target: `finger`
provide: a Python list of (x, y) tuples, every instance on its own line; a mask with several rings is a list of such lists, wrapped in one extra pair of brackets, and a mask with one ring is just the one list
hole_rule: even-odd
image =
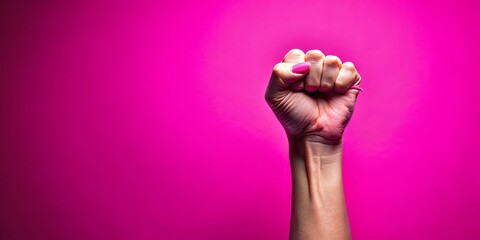
[[(295, 64), (303, 62), (305, 62), (305, 54), (302, 50), (298, 49), (291, 49), (285, 56), (283, 60), (284, 63), (291, 63)], [(300, 91), (304, 89), (304, 81), (303, 77), (299, 79), (298, 79), (291, 83), (290, 87), (291, 89), (296, 91)]]
[(303, 51), (299, 49), (292, 49), (286, 54), (281, 63), (276, 64), (273, 70), (272, 78), (271, 79), (271, 83), (273, 80), (273, 85), (278, 87), (280, 89), (286, 89), (292, 83), (304, 77), (308, 73), (310, 65), (304, 62), (305, 55)]
[[(275, 65), (273, 69), (272, 75), (265, 95), (265, 98), (269, 101), (278, 97), (288, 90), (290, 84), (300, 80), (307, 74), (310, 68), (310, 64), (304, 62), (304, 54), (301, 50), (293, 49), (287, 53), (282, 62)], [(303, 88), (303, 86), (297, 84), (294, 86)]]
[(349, 62), (344, 62), (346, 63), (343, 63), (338, 75), (338, 76), (335, 82), (335, 92), (344, 94), (343, 93), (347, 92), (350, 88), (356, 84), (359, 79), (359, 75), (353, 63)]
[(304, 62), (303, 62), (296, 64), (284, 63), (280, 63), (276, 64), (273, 70), (274, 75), (280, 78), (280, 82), (283, 87), (286, 87), (292, 83), (304, 77), (309, 71), (310, 67), (310, 63)]
[(329, 55), (324, 58), (323, 63), (323, 69), (320, 86), (319, 89), (320, 92), (329, 92), (334, 90), (334, 87), (335, 81), (339, 73), (340, 69), (342, 65), (341, 61), (338, 57)]
[(305, 61), (310, 63), (311, 67), (308, 75), (306, 75), (305, 80), (305, 90), (308, 92), (314, 92), (318, 90), (320, 86), (322, 74), (323, 64), (323, 60), (325, 56), (321, 51), (317, 50), (311, 50), (306, 53), (305, 57)]
[(304, 77), (308, 72), (310, 67), (310, 63), (303, 62), (298, 64), (284, 63), (280, 63), (276, 64), (273, 70), (267, 90), (265, 96), (266, 100), (269, 102), (274, 99), (282, 98), (288, 91), (290, 84), (294, 83), (294, 88), (299, 90), (303, 89), (303, 85), (301, 85), (296, 82), (300, 82), (303, 84), (303, 81), (298, 81)]
[[(289, 66), (291, 68), (289, 69), (286, 68), (281, 77), (288, 84), (295, 82), (293, 87), (299, 90), (303, 88), (303, 81), (300, 81), (303, 77), (309, 70), (310, 65), (301, 64), (305, 62), (305, 54), (302, 50), (298, 49), (291, 49), (285, 56), (282, 62), (285, 66)], [(292, 73), (298, 74), (302, 74), (302, 76), (296, 75), (292, 75)]]
[(304, 88), (304, 81), (305, 80), (301, 79), (300, 80), (293, 82), (290, 86), (291, 89), (295, 91), (302, 91)]

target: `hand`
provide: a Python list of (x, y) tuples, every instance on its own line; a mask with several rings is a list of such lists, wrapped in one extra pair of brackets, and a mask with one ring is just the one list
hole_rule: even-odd
[(352, 115), (359, 90), (357, 86), (360, 82), (360, 76), (352, 62), (342, 63), (337, 56), (326, 56), (318, 50), (312, 50), (305, 53), (297, 49), (293, 49), (288, 52), (281, 63), (275, 65), (265, 96), (266, 100), (285, 129), (289, 138), (307, 137), (311, 136), (318, 139), (324, 143), (335, 143), (340, 142), (345, 128)]

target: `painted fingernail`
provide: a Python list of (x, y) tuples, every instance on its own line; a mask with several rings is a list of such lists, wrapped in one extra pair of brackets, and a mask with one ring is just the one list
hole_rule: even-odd
[(349, 89), (355, 89), (361, 92), (365, 91), (362, 89), (364, 88), (362, 88), (359, 86), (353, 86)]
[(310, 65), (308, 62), (301, 62), (303, 63), (294, 64), (296, 65), (292, 66), (292, 72), (294, 73), (301, 74), (305, 73), (309, 71)]

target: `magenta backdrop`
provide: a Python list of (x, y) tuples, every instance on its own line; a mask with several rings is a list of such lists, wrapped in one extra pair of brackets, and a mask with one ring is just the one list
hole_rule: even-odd
[(272, 68), (290, 48), (317, 49), (355, 63), (362, 75), (364, 89), (344, 138), (344, 183), (352, 232), (354, 239), (480, 239), (480, 190), (478, 137), (480, 133), (480, 85), (478, 61), (480, 55), (479, 4), (475, 1), (334, 1), (199, 1), (178, 0), (166, 2), (84, 1), (1, 2), (0, 44), (0, 239), (288, 239), (291, 182), (285, 133), (264, 101), (263, 95)]

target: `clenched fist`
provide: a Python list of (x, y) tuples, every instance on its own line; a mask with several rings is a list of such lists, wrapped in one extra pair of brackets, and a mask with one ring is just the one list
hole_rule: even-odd
[(296, 48), (288, 52), (281, 63), (275, 65), (265, 96), (266, 100), (277, 117), (284, 127), (289, 138), (306, 137), (312, 136), (326, 143), (335, 143), (341, 140), (344, 130), (352, 115), (358, 93), (362, 90), (359, 86), (360, 77), (353, 63), (349, 62), (342, 63), (337, 56), (325, 56), (320, 50), (311, 50), (306, 53)]

